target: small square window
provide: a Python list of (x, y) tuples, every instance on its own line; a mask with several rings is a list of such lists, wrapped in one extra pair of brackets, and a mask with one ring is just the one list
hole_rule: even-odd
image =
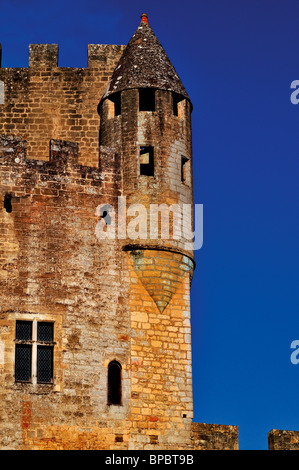
[(38, 322), (37, 327), (37, 341), (44, 342), (52, 342), (53, 340), (53, 323), (47, 322)]
[(16, 339), (20, 341), (30, 341), (32, 338), (32, 322), (30, 321), (17, 321), (16, 324)]
[(152, 89), (143, 88), (139, 89), (139, 111), (155, 111), (155, 90), (153, 89)]

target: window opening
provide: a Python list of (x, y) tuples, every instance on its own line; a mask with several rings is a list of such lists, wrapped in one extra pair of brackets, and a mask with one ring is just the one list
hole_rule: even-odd
[(16, 324), (16, 340), (23, 341), (30, 341), (32, 338), (32, 322), (30, 321), (17, 321)]
[(121, 377), (121, 364), (116, 361), (111, 361), (108, 366), (108, 405), (121, 405), (122, 400)]
[(176, 93), (174, 93), (172, 94), (173, 100), (173, 113), (174, 115), (180, 117), (178, 118), (183, 118), (183, 108), (184, 98), (183, 96)]
[(112, 95), (108, 98), (108, 118), (112, 118), (121, 114), (121, 93), (119, 92)]
[(12, 202), (11, 204), (12, 195), (10, 194), (6, 194), (4, 198), (4, 207), (7, 213), (11, 213), (12, 211)]
[(49, 346), (45, 346), (37, 345), (37, 383), (51, 383), (53, 376), (53, 347)]
[(54, 324), (51, 322), (47, 322), (25, 321), (21, 320), (16, 322), (15, 369), (15, 382), (52, 383), (53, 379), (53, 375), (54, 331)]
[(31, 370), (32, 346), (25, 344), (16, 344), (15, 355), (15, 380), (19, 382), (29, 382), (31, 379)]
[(185, 184), (190, 185), (190, 164), (189, 159), (185, 158), (187, 157), (182, 156), (181, 159), (181, 182)]
[(154, 176), (154, 148), (149, 146), (141, 146), (140, 149), (140, 153), (139, 157), (140, 161), (140, 175), (150, 176)]
[(37, 341), (42, 342), (53, 342), (53, 323), (47, 322), (38, 322), (37, 325)]
[(29, 382), (31, 378), (32, 347), (31, 341), (32, 339), (32, 322), (26, 321), (16, 321), (16, 336), (15, 357), (15, 380), (22, 382)]
[(139, 89), (139, 111), (155, 111), (155, 90), (153, 89), (152, 89), (143, 88)]

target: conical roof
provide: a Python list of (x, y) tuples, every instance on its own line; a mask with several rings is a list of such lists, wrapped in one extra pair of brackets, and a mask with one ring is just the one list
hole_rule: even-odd
[(114, 93), (127, 89), (140, 88), (153, 88), (171, 91), (180, 94), (189, 99), (188, 95), (175, 69), (171, 63), (166, 53), (148, 23), (147, 16), (143, 13), (139, 26), (129, 42), (118, 64), (115, 69), (107, 88), (102, 98), (103, 99)]

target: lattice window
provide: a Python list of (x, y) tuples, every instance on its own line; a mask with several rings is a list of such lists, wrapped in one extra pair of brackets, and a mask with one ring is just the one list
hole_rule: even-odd
[(16, 344), (15, 355), (15, 380), (22, 382), (29, 382), (31, 379), (31, 373), (32, 351), (32, 346), (25, 344)]
[(53, 342), (53, 323), (49, 322), (38, 322), (37, 325), (37, 341), (42, 342)]
[(54, 324), (51, 322), (43, 322), (18, 320), (16, 323), (15, 368), (15, 382), (49, 383), (53, 383), (53, 364), (54, 342)]
[(32, 322), (30, 321), (17, 321), (16, 324), (16, 340), (23, 341), (30, 341), (32, 338)]
[(37, 345), (37, 382), (47, 383), (52, 382), (53, 374), (53, 347), (49, 346), (41, 346)]

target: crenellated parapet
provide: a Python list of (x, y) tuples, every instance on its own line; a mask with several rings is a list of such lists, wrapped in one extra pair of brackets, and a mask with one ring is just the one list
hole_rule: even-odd
[(7, 135), (0, 135), (0, 177), (2, 198), (7, 193), (20, 197), (31, 195), (39, 195), (60, 197), (72, 192), (76, 194), (81, 194), (108, 197), (120, 195), (121, 187), (121, 173), (120, 156), (115, 154), (110, 148), (100, 147), (100, 155), (101, 167), (91, 167), (78, 164), (79, 145), (73, 142), (58, 140), (51, 140), (49, 144), (49, 156), (48, 161), (39, 160), (27, 158), (27, 141), (22, 137)]
[[(98, 44), (89, 44), (87, 48), (87, 55), (88, 67), (92, 67), (97, 66), (98, 68), (110, 66), (114, 67), (125, 47), (124, 45)], [(59, 44), (29, 44), (29, 48), (28, 50), (29, 54), (28, 58), (29, 68), (42, 67), (59, 67)], [(2, 67), (2, 48), (0, 43), (0, 67)]]
[(19, 135), (26, 136), (28, 158), (48, 160), (48, 144), (51, 139), (80, 142), (78, 158), (81, 164), (89, 166), (98, 166), (99, 142), (99, 126), (98, 103), (121, 56), (125, 46), (115, 45), (90, 44), (87, 51), (88, 66), (83, 68), (59, 67), (59, 48), (57, 44), (30, 44), (29, 49), (29, 66), (20, 68), (0, 68), (0, 134)]

